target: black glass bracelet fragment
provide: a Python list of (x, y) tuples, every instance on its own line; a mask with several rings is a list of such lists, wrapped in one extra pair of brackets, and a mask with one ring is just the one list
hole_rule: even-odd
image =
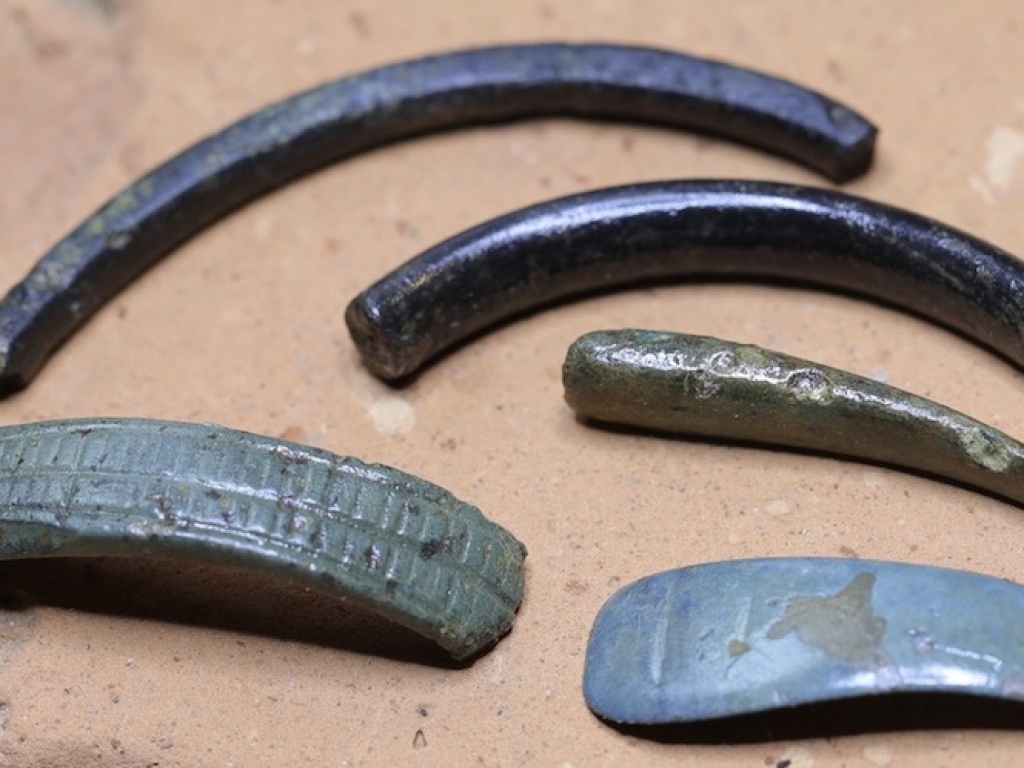
[(426, 251), (385, 276), (354, 299), (345, 313), (349, 330), (369, 370), (382, 379), (398, 379), (415, 373), (435, 356), (472, 335), (520, 313), (588, 292), (672, 278), (725, 277), (783, 279), (852, 293), (886, 302), (956, 330), (1024, 367), (1024, 265), (1013, 256), (977, 238), (911, 212), (834, 191), (753, 181), (674, 181), (614, 188), (576, 195), (525, 208), (472, 228)]
[(586, 651), (583, 694), (592, 712), (612, 722), (654, 724), (698, 722), (827, 701), (893, 694), (962, 694), (1016, 701), (1024, 701), (1024, 647), (1015, 628), (1024, 625), (1024, 586), (974, 573), (916, 565), (866, 560), (818, 558), (780, 558), (709, 563), (656, 574), (622, 588), (599, 610)]
[(36, 423), (0, 428), (0, 560), (82, 556), (162, 556), (234, 565), (297, 582), (367, 609), (433, 640), (457, 659), (472, 657), (500, 639), (510, 628), (523, 596), (525, 547), (505, 530), (439, 486), (394, 469), (288, 442), (215, 426), (135, 419), (94, 419)]
[(786, 156), (840, 183), (864, 172), (871, 162), (876, 129), (848, 107), (789, 82), (730, 65), (654, 49), (594, 44), (535, 44), (476, 49), (413, 60), (347, 77), (273, 104), (189, 148), (123, 190), (45, 254), (27, 276), (0, 301), (0, 388), (8, 391), (28, 385), (51, 352), (109, 298), (183, 241), (240, 205), (326, 164), (394, 141), (444, 129), (539, 116), (570, 116), (631, 121), (707, 132)]
[(589, 332), (575, 341), (568, 351), (563, 368), (565, 399), (579, 417), (594, 421), (683, 434), (817, 451), (886, 464), (953, 480), (1024, 506), (1024, 445), (999, 430), (938, 403), (861, 376), (755, 346), (681, 333), (635, 330)]

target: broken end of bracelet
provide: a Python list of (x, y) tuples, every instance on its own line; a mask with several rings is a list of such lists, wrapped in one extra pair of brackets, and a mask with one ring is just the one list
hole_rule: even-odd
[(33, 378), (38, 366), (27, 375), (24, 366), (18, 365), (18, 361), (9, 353), (9, 347), (5, 348), (0, 344), (0, 399), (3, 399), (26, 388)]
[(528, 552), (526, 546), (512, 535), (505, 532), (509, 539), (508, 546), (505, 552), (505, 564), (503, 569), (507, 576), (504, 586), (506, 591), (505, 610), (499, 618), (483, 620), (472, 612), (453, 613), (443, 622), (435, 639), (440, 646), (449, 653), (454, 661), (468, 665), (488, 653), (512, 631), (524, 597), (525, 589), (525, 562)]
[(833, 155), (822, 163), (821, 172), (836, 184), (843, 184), (853, 180), (865, 174), (872, 164), (874, 157), (874, 151), (878, 133), (877, 128), (843, 107), (836, 105), (831, 109), (843, 111), (851, 115), (851, 119), (856, 118), (861, 125), (862, 132), (850, 145), (845, 153)]
[(0, 372), (0, 400), (4, 399), (19, 392), (27, 387), (28, 381), (23, 377), (17, 374), (9, 374), (5, 372)]
[(16, 287), (0, 299), (0, 400), (29, 386), (54, 352), (68, 335), (67, 325), (59, 314), (52, 311), (52, 307), (38, 308), (34, 295), (26, 295), (24, 290)]
[(345, 319), (350, 335), (360, 354), (367, 369), (378, 378), (391, 383), (399, 383), (415, 374), (431, 353), (423, 349), (424, 345), (408, 339), (391, 329), (382, 318), (378, 306), (363, 293), (351, 301), (346, 310)]

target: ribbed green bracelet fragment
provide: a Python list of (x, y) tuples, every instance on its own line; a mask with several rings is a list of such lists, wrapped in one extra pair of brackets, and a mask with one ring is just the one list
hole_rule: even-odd
[(0, 428), (0, 559), (82, 556), (160, 556), (235, 565), (299, 582), (357, 604), (430, 638), (457, 658), (472, 657), (501, 638), (510, 628), (523, 595), (525, 547), (509, 533), (442, 488), (398, 470), (275, 439), (215, 426), (134, 419), (94, 419), (47, 422)]

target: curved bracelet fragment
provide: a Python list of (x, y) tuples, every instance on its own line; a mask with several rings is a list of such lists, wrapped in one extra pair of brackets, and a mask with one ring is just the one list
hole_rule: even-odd
[(1024, 445), (996, 429), (938, 403), (867, 378), (755, 346), (672, 332), (620, 330), (592, 332), (579, 338), (569, 349), (562, 371), (566, 401), (581, 418), (641, 428), (816, 451), (888, 464), (953, 480), (1024, 506)]
[(753, 181), (676, 181), (613, 188), (571, 196), (522, 209), (461, 233), (400, 266), (356, 297), (347, 309), (346, 321), (368, 369), (378, 377), (395, 380), (415, 373), (433, 357), (468, 337), (516, 314), (588, 292), (663, 279), (701, 276), (782, 279), (842, 290), (887, 302), (953, 329), (1024, 366), (1024, 263), (994, 246), (928, 218), (890, 206), (828, 190)]
[(705, 131), (790, 157), (839, 182), (861, 174), (870, 164), (877, 129), (851, 109), (793, 83), (729, 65), (653, 49), (593, 44), (537, 44), (475, 49), (393, 64), (335, 81), (268, 106), (182, 152), (120, 192), (45, 254), (27, 276), (0, 301), (0, 389), (26, 387), (53, 350), (109, 298), (187, 238), (239, 206), (279, 186), (327, 164), (394, 141), (444, 129), (537, 116), (573, 116), (623, 120)]
[(484, 518), (480, 511), (433, 484), (400, 471), (292, 443), (215, 426), (134, 419), (95, 419), (36, 423), (0, 428), (0, 559), (79, 556), (165, 556), (236, 565), (295, 581), (360, 605), (433, 640), (458, 659), (473, 656), (498, 640), (511, 626), (523, 595), (525, 547), (504, 529)]
[(593, 713), (613, 722), (653, 724), (696, 722), (853, 697), (916, 692), (968, 694), (1017, 701), (1024, 700), (1024, 651), (1017, 635), (1006, 628), (1024, 626), (1024, 587), (1006, 580), (943, 568), (866, 560), (819, 558), (779, 558), (708, 563), (655, 574), (622, 588), (605, 603), (594, 622), (586, 653), (583, 694)]

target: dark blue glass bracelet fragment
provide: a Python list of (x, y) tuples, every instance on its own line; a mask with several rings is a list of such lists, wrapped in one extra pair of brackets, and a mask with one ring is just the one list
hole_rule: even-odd
[(368, 369), (379, 378), (394, 380), (412, 376), (439, 355), (506, 320), (564, 301), (597, 292), (667, 280), (742, 279), (765, 282), (788, 281), (873, 299), (931, 320), (964, 335), (1024, 368), (1024, 264), (1013, 255), (970, 235), (918, 214), (835, 191), (763, 182), (694, 180), (660, 182), (598, 190), (534, 205), (478, 225), (424, 251), (363, 291), (348, 307), (345, 320)]
[(647, 724), (690, 723), (758, 713), (806, 704), (888, 694), (966, 694), (994, 699), (1024, 701), (1024, 587), (1001, 579), (965, 572), (918, 565), (850, 559), (807, 558), (746, 560), (706, 564), (655, 574), (625, 587), (609, 599), (596, 618), (586, 654), (583, 689), (588, 706), (600, 717), (618, 723)]
[(60, 241), (0, 301), (0, 392), (26, 387), (56, 347), (86, 321), (108, 299), (184, 241), (239, 206), (327, 164), (378, 147), (431, 132), (531, 117), (558, 116), (619, 120), (695, 130), (728, 138), (795, 160), (839, 183), (856, 177), (870, 166), (876, 134), (874, 126), (847, 106), (792, 83), (747, 69), (667, 51), (618, 45), (545, 43), (501, 46), (459, 51), (389, 65), (336, 80), (267, 106), (181, 152), (121, 191)]

